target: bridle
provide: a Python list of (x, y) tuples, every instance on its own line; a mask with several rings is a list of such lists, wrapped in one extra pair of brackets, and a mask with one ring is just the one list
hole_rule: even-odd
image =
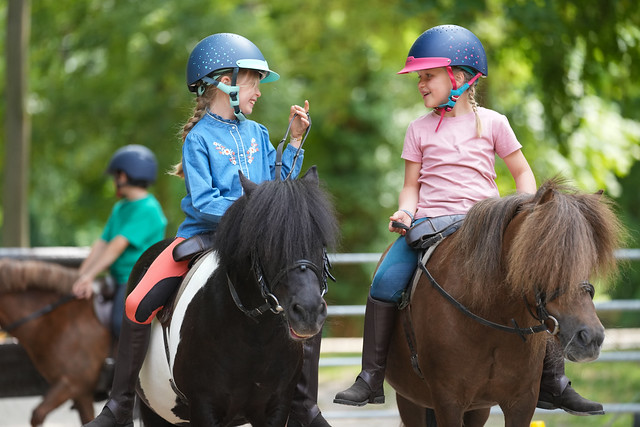
[[(557, 335), (560, 331), (560, 326), (558, 320), (548, 312), (546, 305), (559, 297), (564, 293), (557, 289), (549, 298), (545, 292), (536, 291), (535, 302), (535, 314), (525, 296), (523, 296), (524, 301), (531, 316), (539, 322), (539, 325), (523, 328), (519, 327), (515, 319), (511, 319), (512, 327), (495, 323), (473, 313), (467, 308), (459, 302), (438, 284), (423, 263), (419, 263), (422, 271), (428, 279), (432, 286), (454, 306), (464, 314), (482, 324), (505, 332), (517, 334), (526, 342), (526, 336), (545, 331), (553, 336)], [(586, 280), (578, 284), (588, 292), (593, 300), (595, 292), (595, 288), (590, 282)], [(550, 320), (552, 327), (551, 329), (546, 325)]]
[(304, 259), (298, 260), (280, 270), (272, 279), (268, 280), (263, 269), (258, 255), (254, 252), (251, 257), (255, 281), (264, 300), (264, 303), (258, 307), (252, 309), (248, 309), (243, 305), (232, 281), (227, 272), (227, 281), (231, 296), (238, 309), (246, 315), (257, 322), (256, 318), (269, 311), (277, 315), (282, 314), (284, 310), (274, 293), (276, 288), (289, 273), (294, 270), (299, 270), (303, 272), (309, 269), (315, 274), (320, 283), (321, 296), (325, 295), (328, 289), (328, 279), (336, 280), (330, 272), (331, 265), (326, 250), (323, 247), (323, 265), (321, 269), (314, 262)]
[[(331, 266), (325, 247), (323, 250), (323, 265), (321, 269), (310, 260), (300, 259), (280, 270), (271, 280), (267, 280), (258, 255), (254, 250), (251, 256), (251, 260), (256, 282), (259, 288), (261, 295), (265, 302), (261, 305), (253, 309), (247, 309), (242, 303), (232, 281), (227, 272), (227, 281), (230, 292), (235, 304), (243, 313), (257, 322), (256, 318), (269, 311), (277, 315), (285, 312), (274, 292), (288, 272), (298, 269), (303, 272), (309, 269), (319, 278), (322, 298), (328, 290), (328, 279), (336, 280), (330, 272)], [(296, 162), (308, 135), (312, 124), (309, 113), (306, 113), (309, 122), (293, 160), (290, 171), (284, 179), (281, 178), (282, 158), (283, 148), (297, 114), (292, 117), (289, 123), (284, 136), (278, 145), (276, 150), (275, 171), (275, 179), (283, 182), (289, 179), (295, 167)]]
[[(426, 267), (425, 263), (420, 262), (419, 266), (422, 272), (427, 278), (431, 284), (442, 296), (463, 314), (484, 325), (508, 333), (514, 333), (521, 337), (524, 343), (526, 340), (526, 336), (545, 331), (553, 336), (557, 335), (560, 331), (560, 326), (558, 320), (547, 311), (546, 304), (560, 297), (563, 293), (559, 290), (553, 292), (549, 298), (545, 292), (536, 292), (535, 300), (536, 304), (534, 313), (525, 295), (523, 296), (524, 302), (531, 316), (539, 322), (539, 325), (523, 328), (519, 327), (515, 319), (512, 319), (513, 326), (507, 326), (490, 321), (472, 312), (451, 295), (435, 280)], [(410, 304), (409, 297), (402, 302), (401, 309), (406, 308), (403, 324), (408, 345), (411, 354), (410, 359), (413, 370), (421, 379), (425, 379), (421, 370), (418, 361), (418, 355), (414, 344), (415, 338), (410, 312)], [(590, 294), (592, 299), (595, 292), (594, 286), (589, 281), (584, 281), (579, 284)], [(553, 328), (551, 329), (546, 325), (549, 320), (552, 324)]]
[[(545, 331), (554, 336), (560, 332), (559, 322), (554, 316), (550, 315), (546, 307), (547, 303), (551, 302), (561, 296), (562, 292), (556, 290), (548, 299), (545, 292), (536, 292), (535, 304), (535, 315), (527, 301), (526, 296), (523, 296), (526, 305), (529, 312), (539, 323), (539, 325), (521, 328), (513, 318), (511, 321), (514, 326), (507, 326), (493, 322), (475, 314), (449, 294), (433, 277), (425, 266), (421, 261), (420, 268), (434, 288), (448, 301), (461, 312), (469, 317), (482, 324), (508, 333), (514, 333), (518, 335), (526, 342), (526, 336)], [(594, 286), (586, 280), (580, 285), (587, 289), (593, 298), (594, 292)], [(546, 325), (549, 320), (553, 326), (551, 329)]]
[(36, 311), (29, 314), (22, 318), (15, 321), (3, 328), (0, 328), (3, 332), (10, 333), (14, 330), (26, 323), (37, 318), (45, 315), (51, 312), (60, 306), (65, 304), (71, 301), (76, 299), (74, 295), (70, 294), (66, 294), (61, 296), (58, 300), (52, 303), (47, 305)]

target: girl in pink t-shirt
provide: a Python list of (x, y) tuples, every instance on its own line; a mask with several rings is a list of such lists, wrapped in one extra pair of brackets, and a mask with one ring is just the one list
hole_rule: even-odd
[[(335, 395), (334, 403), (360, 406), (370, 403), (384, 403), (383, 383), (389, 342), (395, 321), (398, 303), (416, 268), (419, 253), (408, 245), (404, 238), (405, 228), (393, 223), (400, 223), (408, 227), (429, 218), (464, 215), (477, 202), (488, 197), (500, 197), (496, 183), (495, 161), (496, 155), (504, 161), (514, 180), (518, 192), (536, 193), (536, 182), (531, 169), (521, 150), (521, 146), (504, 115), (478, 106), (475, 100), (475, 89), (478, 78), (487, 76), (487, 63), (484, 49), (479, 39), (467, 29), (453, 25), (442, 25), (427, 30), (415, 41), (409, 52), (405, 66), (398, 74), (416, 72), (418, 77), (418, 90), (426, 107), (433, 110), (410, 123), (406, 133), (402, 157), (405, 161), (404, 184), (399, 196), (399, 209), (390, 216), (389, 231), (402, 234), (392, 246), (378, 268), (373, 280), (366, 308), (361, 372), (352, 387)], [(545, 363), (539, 406), (548, 409), (559, 407), (573, 413), (584, 415), (601, 412), (602, 406), (581, 397), (571, 388), (564, 373), (564, 362)]]

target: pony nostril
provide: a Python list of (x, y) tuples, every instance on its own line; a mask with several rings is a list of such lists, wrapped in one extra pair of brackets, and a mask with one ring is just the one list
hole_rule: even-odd
[(604, 333), (600, 333), (596, 335), (595, 342), (598, 347), (601, 347), (604, 341), (605, 335), (604, 337)]
[(300, 319), (304, 318), (306, 310), (299, 304), (297, 303), (293, 305), (292, 310), (292, 311), (296, 318)]
[(578, 332), (577, 338), (581, 345), (587, 346), (593, 344), (599, 346), (603, 343), (604, 337), (598, 334), (592, 335), (589, 331), (585, 329)]
[(323, 301), (319, 306), (319, 308), (318, 313), (322, 316), (326, 315), (327, 313), (327, 304)]
[(582, 330), (578, 332), (578, 336), (577, 337), (580, 344), (584, 345), (588, 344), (590, 340), (590, 336), (588, 332), (586, 330)]

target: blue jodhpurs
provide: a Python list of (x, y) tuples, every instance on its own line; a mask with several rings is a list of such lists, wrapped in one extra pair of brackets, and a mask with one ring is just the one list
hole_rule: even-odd
[(407, 243), (404, 236), (400, 236), (393, 244), (382, 261), (373, 279), (370, 291), (371, 297), (379, 301), (399, 303), (403, 293), (412, 278), (417, 266), (421, 251), (411, 248)]

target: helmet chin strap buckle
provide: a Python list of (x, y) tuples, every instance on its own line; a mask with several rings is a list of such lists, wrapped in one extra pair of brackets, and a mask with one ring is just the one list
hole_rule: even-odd
[(232, 85), (228, 85), (217, 80), (215, 80), (209, 77), (203, 77), (202, 82), (206, 84), (198, 87), (198, 96), (200, 96), (204, 93), (205, 85), (211, 85), (215, 86), (223, 92), (229, 95), (230, 105), (233, 108), (235, 117), (241, 121), (246, 120), (246, 117), (239, 107), (239, 93), (240, 87), (235, 84), (237, 73), (237, 68), (234, 72)]

